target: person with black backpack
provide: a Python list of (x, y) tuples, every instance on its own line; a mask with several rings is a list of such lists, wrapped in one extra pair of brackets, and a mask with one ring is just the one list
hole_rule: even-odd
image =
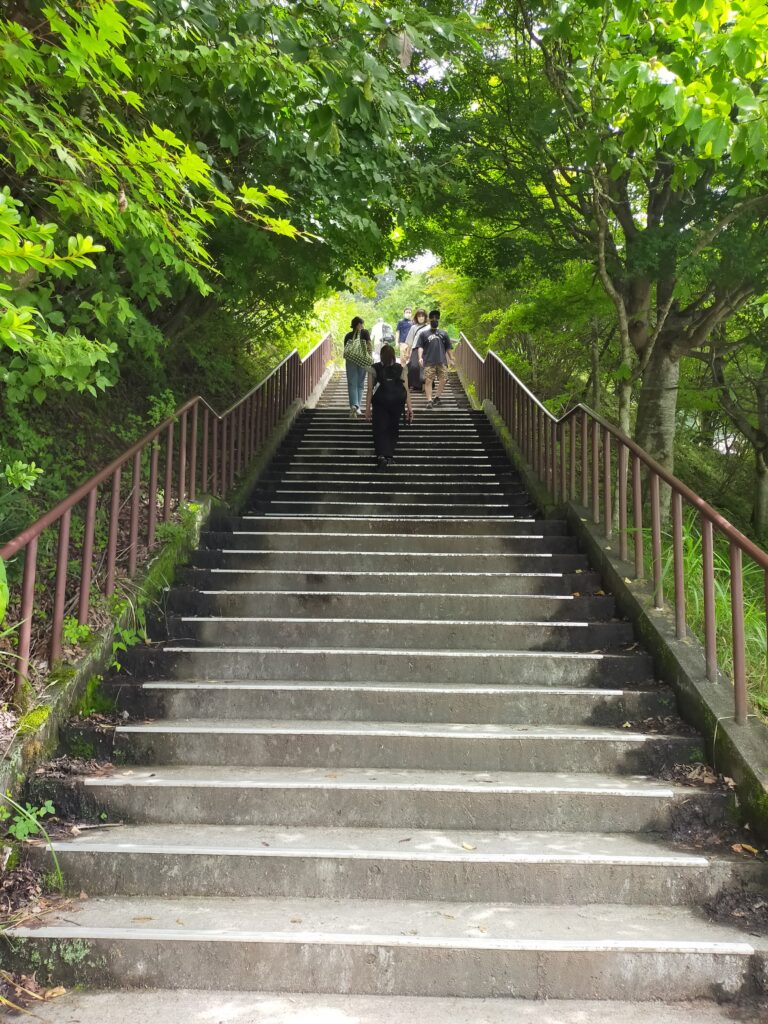
[(390, 345), (383, 345), (381, 351), (381, 361), (374, 364), (369, 372), (365, 417), (372, 422), (375, 449), (378, 468), (386, 468), (393, 460), (395, 447), (399, 436), (400, 421), (404, 411), (408, 422), (412, 422), (413, 414), (410, 396), (404, 380), (404, 368), (397, 362), (394, 347)]

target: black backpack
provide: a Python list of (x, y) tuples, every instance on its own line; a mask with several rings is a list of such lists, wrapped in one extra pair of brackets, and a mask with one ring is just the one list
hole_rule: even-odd
[(381, 402), (386, 405), (396, 405), (404, 403), (406, 396), (405, 385), (403, 379), (402, 368), (398, 363), (385, 368), (382, 363), (376, 363), (373, 368), (375, 373), (377, 387), (374, 393), (374, 400)]

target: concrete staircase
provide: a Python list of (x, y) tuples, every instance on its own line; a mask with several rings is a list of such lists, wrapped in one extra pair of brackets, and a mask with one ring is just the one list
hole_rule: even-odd
[[(754, 882), (761, 871), (743, 859), (679, 847), (667, 837), (679, 815), (716, 820), (727, 811), (719, 794), (662, 781), (661, 770), (699, 756), (696, 736), (647, 732), (626, 725), (674, 713), (673, 695), (654, 680), (653, 667), (561, 522), (539, 519), (484, 415), (469, 409), (455, 381), (442, 406), (427, 412), (418, 398), (416, 424), (404, 430), (392, 469), (374, 469), (369, 425), (348, 418), (343, 378), (336, 377), (316, 409), (302, 413), (255, 491), (250, 514), (214, 525), (169, 600), (168, 641), (137, 653), (130, 670), (110, 684), (130, 719), (115, 731), (115, 771), (79, 780), (75, 796), (80, 807), (125, 825), (55, 843), (69, 887), (89, 898), (14, 934), (64, 978), (105, 987), (304, 992), (300, 1001), (253, 996), (249, 1021), (346, 1024), (406, 1020), (502, 1021), (495, 1008), (484, 1017), (472, 999), (512, 996), (522, 1021), (529, 1000), (717, 1000), (755, 995), (766, 980), (765, 940), (708, 921), (700, 905), (728, 884)], [(716, 1007), (623, 1010), (624, 1020), (720, 1021)], [(603, 1020), (602, 1011), (564, 1003), (559, 1022)], [(193, 1011), (215, 1003), (195, 996), (183, 1020), (219, 1020)]]

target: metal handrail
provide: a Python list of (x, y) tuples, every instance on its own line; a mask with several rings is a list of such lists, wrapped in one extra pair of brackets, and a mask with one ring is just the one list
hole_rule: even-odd
[[(198, 491), (224, 499), (238, 476), (261, 450), (276, 424), (294, 400), (306, 400), (319, 381), (331, 356), (331, 338), (328, 334), (303, 359), (295, 348), (268, 376), (220, 415), (201, 395), (188, 400), (171, 415), (0, 549), (0, 559), (6, 561), (24, 551), (15, 698), (29, 671), (32, 625), (36, 604), (35, 585), (39, 536), (47, 529), (59, 525), (48, 666), (60, 658), (66, 600), (72, 512), (81, 502), (86, 501), (78, 596), (78, 623), (87, 625), (92, 607), (91, 597), (98, 491), (103, 484), (111, 482), (106, 559), (105, 595), (114, 593), (118, 558), (117, 546), (123, 512), (127, 507), (127, 577), (134, 577), (138, 568), (139, 536), (144, 511), (147, 549), (155, 545), (158, 514), (168, 522), (173, 504), (194, 500)], [(130, 487), (122, 488), (122, 469), (131, 463)], [(149, 478), (143, 492), (144, 455), (149, 451)], [(165, 436), (162, 484), (159, 473), (161, 440)], [(162, 493), (162, 506), (158, 509), (158, 493)]]
[[(456, 360), (463, 375), (477, 390), (478, 399), (492, 401), (521, 453), (554, 502), (573, 500), (591, 511), (593, 523), (602, 525), (606, 539), (611, 539), (617, 526), (620, 559), (629, 560), (629, 535), (632, 539), (635, 578), (644, 578), (644, 530), (650, 517), (654, 606), (663, 608), (661, 484), (671, 490), (672, 545), (676, 636), (681, 639), (687, 636), (683, 547), (683, 502), (698, 512), (702, 539), (702, 573), (704, 616), (704, 646), (707, 678), (714, 682), (718, 677), (714, 569), (714, 533), (728, 541), (732, 622), (731, 631), (735, 721), (744, 725), (748, 716), (745, 645), (743, 581), (743, 555), (749, 557), (763, 570), (766, 624), (768, 629), (768, 554), (729, 522), (724, 516), (661, 465), (615, 425), (581, 402), (559, 418), (551, 414), (495, 352), (482, 358), (462, 332)], [(649, 500), (644, 502), (644, 474)], [(627, 525), (631, 510), (632, 526)]]

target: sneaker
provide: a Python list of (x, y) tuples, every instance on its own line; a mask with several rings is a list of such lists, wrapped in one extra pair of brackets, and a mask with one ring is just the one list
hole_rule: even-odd
[(386, 458), (380, 455), (377, 459), (377, 469), (384, 469), (387, 467), (388, 463)]
[(435, 396), (432, 402), (433, 406), (440, 404), (442, 400), (440, 396)]
[(355, 411), (356, 411), (356, 417), (359, 419), (364, 418), (364, 414), (363, 410), (358, 407), (357, 407)]
[(426, 408), (428, 409), (432, 409), (433, 407), (433, 400), (432, 402), (431, 400), (426, 402)]
[(358, 411), (356, 407), (354, 407), (354, 406), (350, 408), (349, 417), (351, 419), (356, 419), (358, 415)]

